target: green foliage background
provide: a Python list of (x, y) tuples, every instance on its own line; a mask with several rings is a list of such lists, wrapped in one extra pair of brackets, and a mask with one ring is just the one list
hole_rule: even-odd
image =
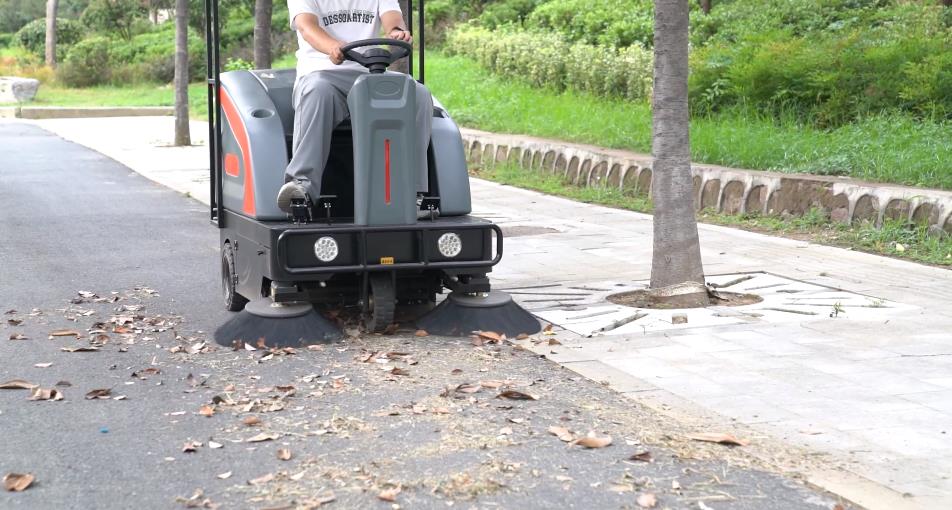
[[(836, 126), (882, 112), (899, 111), (934, 120), (952, 119), (952, 10), (935, 2), (910, 2), (903, 0), (714, 0), (710, 14), (703, 14), (692, 1), (691, 40), (692, 47), (690, 89), (691, 106), (695, 114), (710, 114), (738, 107), (752, 108), (779, 118), (795, 117), (818, 127)], [(546, 67), (546, 84), (616, 97), (643, 99), (648, 96), (635, 90), (619, 90), (616, 68), (631, 73), (650, 73), (650, 64), (633, 65), (619, 55), (634, 48), (650, 49), (653, 44), (653, 0), (502, 0), (475, 6), (467, 0), (439, 0), (427, 8), (434, 18), (427, 23), (446, 41), (451, 52), (471, 57), (500, 75), (520, 77), (538, 85), (540, 68)], [(588, 76), (566, 78), (567, 68), (580, 68), (579, 57), (599, 65), (584, 66)], [(466, 21), (449, 28), (445, 20), (453, 16)], [(503, 39), (512, 55), (497, 49)], [(591, 86), (602, 80), (612, 84)]]

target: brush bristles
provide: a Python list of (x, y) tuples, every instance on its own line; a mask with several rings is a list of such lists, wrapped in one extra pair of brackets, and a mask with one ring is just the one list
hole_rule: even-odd
[(542, 329), (539, 321), (513, 301), (507, 303), (500, 306), (486, 307), (473, 307), (463, 306), (451, 299), (447, 299), (423, 317), (416, 321), (416, 326), (434, 335), (451, 336), (465, 336), (474, 331), (492, 331), (514, 338), (521, 334), (532, 334), (537, 333)]
[(256, 346), (262, 343), (268, 347), (297, 347), (315, 344), (327, 344), (339, 339), (342, 335), (341, 330), (333, 323), (314, 310), (298, 317), (284, 318), (270, 318), (254, 315), (246, 311), (236, 313), (234, 317), (217, 329), (214, 334), (215, 341), (220, 345), (229, 346), (248, 344)]

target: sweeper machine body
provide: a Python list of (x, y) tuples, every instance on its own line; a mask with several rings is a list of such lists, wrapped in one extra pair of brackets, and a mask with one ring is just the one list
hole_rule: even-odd
[[(356, 41), (343, 48), (345, 56), (370, 70), (358, 79), (348, 96), (349, 119), (333, 130), (331, 154), (322, 178), (321, 196), (295, 202), (290, 214), (279, 210), (276, 201), (291, 156), (294, 115), (292, 93), (296, 77), (294, 69), (220, 72), (218, 0), (206, 0), (206, 20), (209, 122), (211, 220), (220, 231), (222, 287), (225, 305), (229, 311), (246, 310), (258, 324), (315, 315), (313, 307), (361, 306), (365, 329), (379, 333), (392, 323), (396, 304), (432, 303), (446, 289), (452, 291), (444, 306), (496, 310), (516, 306), (506, 295), (491, 292), (488, 274), (503, 255), (502, 229), (490, 221), (472, 216), (471, 196), (463, 143), (458, 127), (444, 109), (435, 106), (427, 162), (417, 162), (416, 101), (414, 76), (383, 71), (400, 57), (414, 58), (409, 43), (387, 39)], [(331, 341), (340, 331), (320, 316), (285, 342)], [(473, 325), (439, 316), (430, 326), (445, 334), (467, 334)], [(241, 337), (254, 343), (256, 333), (243, 332), (251, 322), (246, 320), (215, 335), (219, 341), (229, 342)], [(537, 323), (519, 308), (516, 329), (529, 334), (538, 330)], [(416, 34), (419, 45), (419, 81), (424, 81), (423, 29)], [(418, 171), (424, 164), (428, 171), (427, 190), (418, 193)], [(423, 17), (423, 1), (418, 2), (420, 21)]]

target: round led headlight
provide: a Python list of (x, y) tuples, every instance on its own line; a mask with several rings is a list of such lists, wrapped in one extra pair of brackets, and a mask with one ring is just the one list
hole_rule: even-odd
[(314, 252), (316, 257), (323, 262), (331, 262), (338, 256), (339, 252), (338, 242), (331, 237), (325, 236), (319, 238), (314, 245)]
[(438, 239), (438, 250), (444, 257), (451, 258), (460, 254), (462, 249), (462, 243), (460, 237), (455, 233), (449, 232), (441, 235)]

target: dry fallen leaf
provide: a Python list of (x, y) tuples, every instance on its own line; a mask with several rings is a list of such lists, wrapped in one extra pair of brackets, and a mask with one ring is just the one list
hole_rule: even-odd
[(31, 388), (31, 393), (28, 399), (33, 401), (46, 400), (59, 401), (64, 399), (63, 394), (58, 390), (54, 388), (48, 389), (37, 387)]
[(73, 336), (78, 337), (81, 335), (78, 331), (72, 330), (53, 330), (49, 335), (50, 338), (56, 337)]
[(657, 505), (657, 501), (656, 496), (652, 493), (643, 493), (638, 496), (636, 501), (638, 505), (642, 508), (653, 508)]
[(192, 441), (187, 441), (183, 446), (182, 451), (186, 453), (192, 453), (196, 452), (198, 448), (202, 446), (202, 442)]
[(250, 480), (249, 479), (248, 484), (253, 485), (258, 485), (270, 482), (275, 478), (274, 474), (270, 473)]
[(641, 451), (643, 452), (638, 452), (628, 457), (628, 460), (638, 461), (645, 462), (653, 462), (652, 454), (648, 451)]
[(409, 376), (410, 372), (408, 370), (396, 367), (395, 367), (389, 372), (393, 375), (405, 376)]
[(96, 389), (92, 390), (85, 395), (85, 399), (89, 400), (98, 399), (109, 399), (111, 395), (111, 388), (106, 388), (102, 389)]
[(26, 340), (30, 338), (24, 335), (25, 334), (18, 333), (14, 333), (9, 336), (9, 340)]
[(493, 380), (487, 380), (485, 381), (480, 381), (480, 385), (485, 388), (492, 389), (497, 389), (505, 385), (505, 381)]
[(52, 366), (54, 364), (52, 363), (46, 362), (48, 363), (38, 363), (34, 365), (34, 367), (39, 368), (48, 368)]
[(0, 384), (0, 389), (32, 389), (38, 386), (37, 385), (24, 380), (15, 379)]
[(377, 496), (379, 500), (390, 502), (394, 502), (397, 496), (401, 491), (401, 487), (397, 486), (392, 488), (381, 491)]
[(580, 445), (587, 448), (602, 448), (612, 444), (612, 439), (610, 436), (600, 437), (590, 435), (590, 436), (581, 437), (571, 442), (570, 445)]
[(737, 438), (732, 435), (724, 433), (694, 433), (687, 436), (690, 439), (707, 442), (713, 442), (728, 445), (745, 446), (749, 444), (749, 441)]
[(145, 379), (148, 376), (161, 374), (161, 370), (157, 368), (153, 367), (149, 367), (144, 369), (136, 371), (131, 374), (132, 377), (136, 377), (141, 379)]
[(497, 395), (497, 398), (504, 398), (514, 400), (538, 400), (538, 396), (514, 390), (507, 390)]
[(559, 439), (565, 442), (569, 442), (573, 441), (574, 437), (568, 429), (563, 427), (553, 426), (548, 427), (548, 433), (555, 435)]
[(209, 441), (207, 446), (211, 449), (218, 449), (223, 447), (223, 444), (213, 441)]
[(65, 347), (61, 348), (61, 351), (68, 352), (94, 352), (100, 350), (96, 347), (78, 346), (74, 347)]
[(252, 442), (250, 443), (258, 442), (262, 442), (276, 439), (279, 437), (277, 434), (269, 433), (261, 433), (250, 438), (246, 439), (246, 442)]
[(210, 417), (214, 415), (215, 414), (215, 410), (213, 406), (207, 405), (202, 405), (199, 410), (199, 414), (206, 417)]
[(418, 337), (425, 337), (429, 335), (429, 334), (426, 330), (420, 329), (415, 332), (415, 336)]
[(257, 416), (253, 415), (249, 415), (242, 419), (242, 423), (247, 426), (253, 426), (261, 424), (261, 420)]
[(227, 471), (229, 472), (222, 473), (218, 475), (217, 474), (217, 478), (222, 479), (226, 479), (231, 477), (232, 473), (231, 471)]
[(14, 473), (8, 473), (3, 478), (4, 489), (11, 492), (20, 492), (28, 488), (32, 484), (35, 479), (34, 475), (27, 473), (28, 474)]
[(452, 376), (453, 375), (459, 375), (463, 373), (463, 370), (458, 368), (456, 368), (451, 371)]
[(479, 337), (492, 343), (498, 343), (506, 337), (502, 336), (495, 332), (491, 331), (480, 331), (476, 333)]
[(291, 450), (286, 448), (282, 448), (277, 450), (277, 457), (279, 460), (286, 461), (291, 460), (292, 456)]

